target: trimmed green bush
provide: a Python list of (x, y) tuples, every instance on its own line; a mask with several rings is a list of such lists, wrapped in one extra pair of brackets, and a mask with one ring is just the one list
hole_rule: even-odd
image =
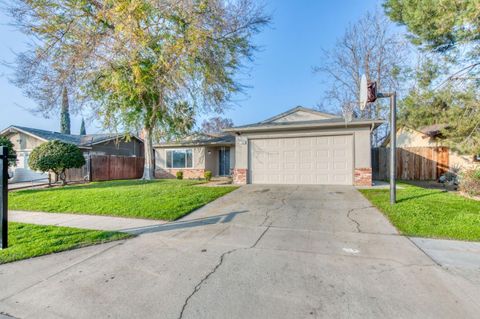
[(29, 159), (29, 167), (38, 171), (55, 173), (61, 180), (64, 186), (66, 183), (66, 170), (70, 168), (79, 168), (86, 164), (85, 159), (80, 149), (76, 146), (72, 144), (66, 143), (57, 140), (53, 140), (42, 144), (34, 149), (31, 153)]
[(176, 174), (176, 178), (179, 180), (183, 180), (183, 171), (178, 171)]
[(210, 181), (212, 178), (212, 172), (208, 170), (204, 172), (204, 177), (206, 181)]

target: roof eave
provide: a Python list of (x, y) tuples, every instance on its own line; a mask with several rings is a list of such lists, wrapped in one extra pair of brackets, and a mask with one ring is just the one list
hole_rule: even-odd
[(345, 122), (325, 123), (298, 124), (297, 125), (293, 124), (283, 126), (269, 125), (256, 126), (242, 127), (235, 127), (223, 130), (226, 132), (237, 133), (243, 132), (266, 131), (280, 131), (287, 130), (306, 129), (310, 128), (315, 129), (319, 128), (352, 127), (357, 127), (362, 126), (369, 127), (374, 126), (374, 129), (386, 122), (382, 120), (369, 120), (367, 121), (362, 121), (346, 123)]
[(15, 130), (22, 133), (38, 139), (42, 141), (47, 142), (48, 140), (41, 137), (37, 135), (27, 131), (21, 129), (13, 125), (12, 125), (0, 132), (0, 135), (3, 135), (9, 133), (13, 130)]
[(182, 147), (206, 147), (210, 146), (215, 147), (220, 146), (218, 147), (225, 146), (234, 146), (236, 142), (223, 142), (219, 143), (175, 143), (161, 144), (157, 144), (153, 145), (153, 148), (163, 148)]

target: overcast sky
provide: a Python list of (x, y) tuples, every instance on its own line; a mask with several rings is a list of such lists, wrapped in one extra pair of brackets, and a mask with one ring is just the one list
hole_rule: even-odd
[[(272, 25), (256, 37), (256, 43), (263, 47), (257, 54), (249, 74), (242, 75), (243, 83), (249, 86), (246, 96), (237, 96), (234, 108), (227, 110), (224, 116), (229, 117), (238, 125), (259, 121), (298, 105), (313, 107), (322, 101), (324, 88), (320, 76), (312, 74), (312, 66), (317, 65), (321, 58), (321, 48), (329, 49), (342, 34), (349, 23), (355, 21), (367, 11), (372, 11), (380, 7), (380, 0), (339, 0), (335, 1), (301, 0), (266, 0), (273, 17)], [(7, 81), (13, 71), (0, 64), (0, 129), (13, 124), (51, 130), (59, 130), (59, 116), (45, 119), (26, 110), (35, 107), (35, 102), (25, 98), (20, 90)], [(8, 24), (8, 18), (0, 11), (0, 60), (9, 62), (13, 61), (14, 53), (24, 50), (27, 39)], [(81, 119), (80, 115), (72, 116), (72, 133), (78, 133)], [(87, 123), (87, 132), (92, 133), (101, 131), (99, 123)]]

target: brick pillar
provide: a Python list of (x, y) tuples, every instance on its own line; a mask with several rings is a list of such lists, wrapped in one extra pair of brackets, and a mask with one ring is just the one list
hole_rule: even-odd
[(233, 183), (236, 184), (242, 185), (247, 184), (247, 169), (233, 169)]
[(370, 168), (355, 168), (354, 175), (354, 185), (357, 186), (371, 186), (372, 184), (372, 169)]

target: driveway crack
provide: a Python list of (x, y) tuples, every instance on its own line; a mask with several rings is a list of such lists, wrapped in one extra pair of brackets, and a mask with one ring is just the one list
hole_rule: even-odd
[(200, 290), (203, 283), (207, 281), (209, 278), (211, 276), (218, 270), (223, 263), (226, 256), (240, 249), (238, 248), (234, 249), (233, 249), (226, 252), (221, 255), (219, 263), (214, 267), (212, 271), (211, 271), (203, 278), (201, 280), (194, 288), (194, 289), (190, 295), (186, 298), (181, 310), (179, 317), (179, 319), (183, 318), (184, 313), (189, 302), (192, 297)]
[(356, 228), (357, 232), (362, 233), (364, 232), (361, 230), (361, 226), (360, 222), (356, 220), (356, 219), (351, 216), (352, 213), (356, 211), (371, 208), (375, 207), (373, 206), (365, 206), (367, 207), (355, 208), (348, 210), (347, 214), (347, 218), (356, 225)]
[(251, 246), (249, 247), (238, 248), (232, 249), (221, 254), (219, 262), (215, 266), (207, 275), (203, 277), (200, 281), (194, 288), (191, 294), (186, 298), (184, 303), (181, 309), (180, 315), (179, 315), (178, 319), (182, 319), (189, 302), (194, 296), (201, 288), (204, 283), (222, 266), (226, 257), (227, 256), (237, 251), (242, 250), (247, 250), (255, 248), (257, 245), (268, 231), (270, 229), (271, 223), (270, 223)]
[[(265, 217), (261, 224), (258, 226), (264, 226), (271, 217), (271, 213), (274, 211), (279, 209), (287, 205), (287, 200), (286, 198), (289, 194), (290, 196), (293, 195), (299, 188), (299, 186), (297, 186), (292, 192), (284, 195), (279, 198), (272, 197), (271, 199), (275, 201), (276, 200), (278, 200), (282, 203), (276, 207), (271, 208), (266, 210), (265, 213)], [(269, 224), (271, 225), (273, 221)]]

